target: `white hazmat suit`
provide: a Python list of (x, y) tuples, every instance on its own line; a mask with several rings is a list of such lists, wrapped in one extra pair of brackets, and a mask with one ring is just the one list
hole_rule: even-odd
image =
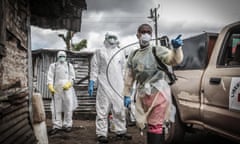
[[(118, 46), (118, 41), (110, 40), (106, 39), (111, 35), (106, 34), (104, 43), (105, 47), (96, 51), (91, 62), (90, 80), (98, 83), (97, 87), (96, 106), (97, 115), (96, 120), (96, 133), (98, 137), (102, 136), (107, 137), (108, 131), (108, 116), (111, 109), (113, 117), (114, 129), (113, 131), (117, 134), (121, 134), (126, 133), (126, 128), (125, 109), (122, 101), (124, 96), (117, 95), (122, 93), (123, 87), (123, 77), (124, 63), (125, 59), (123, 53), (119, 53), (114, 57), (109, 65), (108, 74), (106, 72), (107, 66), (110, 60), (115, 53), (119, 50), (117, 46)], [(118, 93), (118, 94), (113, 90), (109, 84), (107, 79), (107, 75), (112, 86)]]
[[(73, 111), (77, 106), (77, 101), (76, 97), (75, 92), (72, 86), (75, 78), (75, 74), (74, 69), (72, 65), (66, 61), (66, 53), (63, 51), (59, 51), (57, 57), (58, 57), (58, 61), (56, 63), (52, 63), (49, 67), (49, 69), (47, 77), (47, 82), (48, 86), (52, 85), (53, 87), (54, 93), (52, 92), (53, 96), (51, 105), (52, 115), (53, 129), (56, 128), (56, 129), (67, 128), (72, 127), (72, 117)], [(62, 112), (64, 112), (64, 118), (62, 121)]]

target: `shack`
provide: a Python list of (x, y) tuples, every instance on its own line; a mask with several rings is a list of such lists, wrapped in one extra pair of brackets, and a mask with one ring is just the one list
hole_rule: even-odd
[(74, 31), (81, 31), (81, 23), (82, 11), (87, 9), (87, 5), (85, 0), (12, 0), (1, 0), (0, 3), (0, 144), (11, 144), (15, 143), (34, 144), (38, 142), (33, 131), (32, 122), (32, 109), (31, 105), (32, 91), (32, 81), (33, 77), (32, 66), (31, 37), (31, 31), (30, 26), (33, 25), (44, 28), (61, 29), (66, 29)]
[[(93, 52), (79, 51), (81, 52), (71, 51), (66, 51), (67, 55), (67, 61), (73, 64), (76, 76), (76, 78), (74, 82), (74, 87), (78, 100), (78, 106), (73, 115), (73, 119), (90, 119), (95, 118), (96, 110), (95, 105), (96, 101), (95, 97), (89, 97), (88, 92), (88, 85), (90, 69), (90, 62), (93, 55)], [(36, 50), (32, 51), (33, 63), (33, 81), (36, 91), (39, 91), (42, 95), (43, 97), (45, 110), (48, 118), (51, 118), (51, 113), (50, 107), (51, 95), (47, 87), (47, 74), (49, 66), (51, 63), (56, 62), (57, 58), (56, 56), (58, 51), (59, 50), (47, 49), (38, 49), (40, 50)], [(95, 91), (94, 94), (95, 96)]]

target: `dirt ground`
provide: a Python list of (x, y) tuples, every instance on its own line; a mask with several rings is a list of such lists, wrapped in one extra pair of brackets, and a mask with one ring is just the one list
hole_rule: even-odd
[[(68, 133), (63, 131), (61, 131), (55, 135), (49, 136), (49, 144), (97, 144), (97, 141), (95, 131), (95, 121), (93, 120), (74, 120), (73, 123), (73, 127), (72, 131)], [(145, 144), (145, 133), (142, 137), (140, 134), (140, 131), (134, 126), (130, 127), (128, 127), (128, 133), (130, 133), (133, 137), (133, 139), (128, 141), (118, 140), (113, 133), (109, 133), (109, 144)], [(47, 120), (47, 129), (50, 130), (51, 128), (51, 121), (49, 120)]]
[[(62, 131), (55, 135), (51, 136), (49, 136), (49, 144), (97, 144), (96, 136), (95, 131), (95, 121), (93, 120), (74, 120), (73, 124), (73, 128), (71, 132), (69, 133)], [(192, 133), (186, 133), (184, 140), (181, 144), (238, 144), (234, 142), (224, 138), (207, 132), (201, 131), (196, 131)], [(143, 136), (141, 136), (139, 130), (134, 126), (132, 127), (128, 127), (128, 133), (132, 134), (133, 139), (128, 141), (124, 141), (116, 140), (116, 138), (114, 134), (113, 133), (109, 133), (109, 144), (146, 144), (146, 134), (145, 132)], [(48, 118), (47, 123), (47, 129), (50, 130), (52, 125), (51, 126), (51, 122)]]

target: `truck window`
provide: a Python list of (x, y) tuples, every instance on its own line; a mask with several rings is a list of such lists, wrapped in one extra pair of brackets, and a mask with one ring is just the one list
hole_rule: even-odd
[(219, 65), (226, 66), (224, 67), (229, 67), (240, 66), (240, 29), (237, 30), (232, 32), (231, 32), (228, 37), (226, 41), (225, 46), (223, 46), (223, 50), (220, 57), (219, 58)]
[(218, 35), (215, 33), (205, 33), (185, 39), (184, 40), (184, 44), (182, 48), (183, 48), (184, 58), (181, 64), (177, 65), (172, 68), (175, 70), (191, 70), (202, 69), (206, 68), (207, 65), (213, 48)]
[(184, 44), (182, 48), (183, 48), (184, 58), (182, 63), (174, 67), (175, 70), (182, 70), (199, 69), (203, 69), (205, 62), (207, 54), (205, 43), (206, 45), (205, 40), (206, 39), (205, 34), (201, 34), (201, 35), (196, 36), (185, 39), (184, 40)]

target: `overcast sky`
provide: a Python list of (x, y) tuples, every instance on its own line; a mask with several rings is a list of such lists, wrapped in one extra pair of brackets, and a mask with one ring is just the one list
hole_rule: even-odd
[[(182, 34), (184, 39), (185, 38), (200, 34), (204, 31), (211, 32), (220, 32), (221, 28), (226, 25), (233, 22), (240, 21), (240, 0), (86, 0), (87, 4), (87, 10), (83, 12), (81, 32), (76, 33), (73, 39), (73, 43), (79, 42), (82, 39), (88, 39), (88, 49), (92, 50), (98, 48), (102, 47), (105, 33), (110, 32), (117, 34), (120, 41), (120, 47), (137, 41), (136, 36), (136, 30), (139, 25), (143, 23), (148, 23), (153, 26), (154, 24), (151, 19), (147, 18), (150, 14), (150, 8), (157, 8), (159, 3), (158, 14), (159, 14), (158, 23), (158, 36), (167, 35), (170, 39), (175, 38), (178, 34)], [(43, 29), (35, 27), (32, 27), (32, 49), (50, 48), (55, 49), (63, 49), (66, 47), (62, 39), (57, 36), (59, 34), (65, 34), (66, 30), (53, 31), (49, 29)]]

